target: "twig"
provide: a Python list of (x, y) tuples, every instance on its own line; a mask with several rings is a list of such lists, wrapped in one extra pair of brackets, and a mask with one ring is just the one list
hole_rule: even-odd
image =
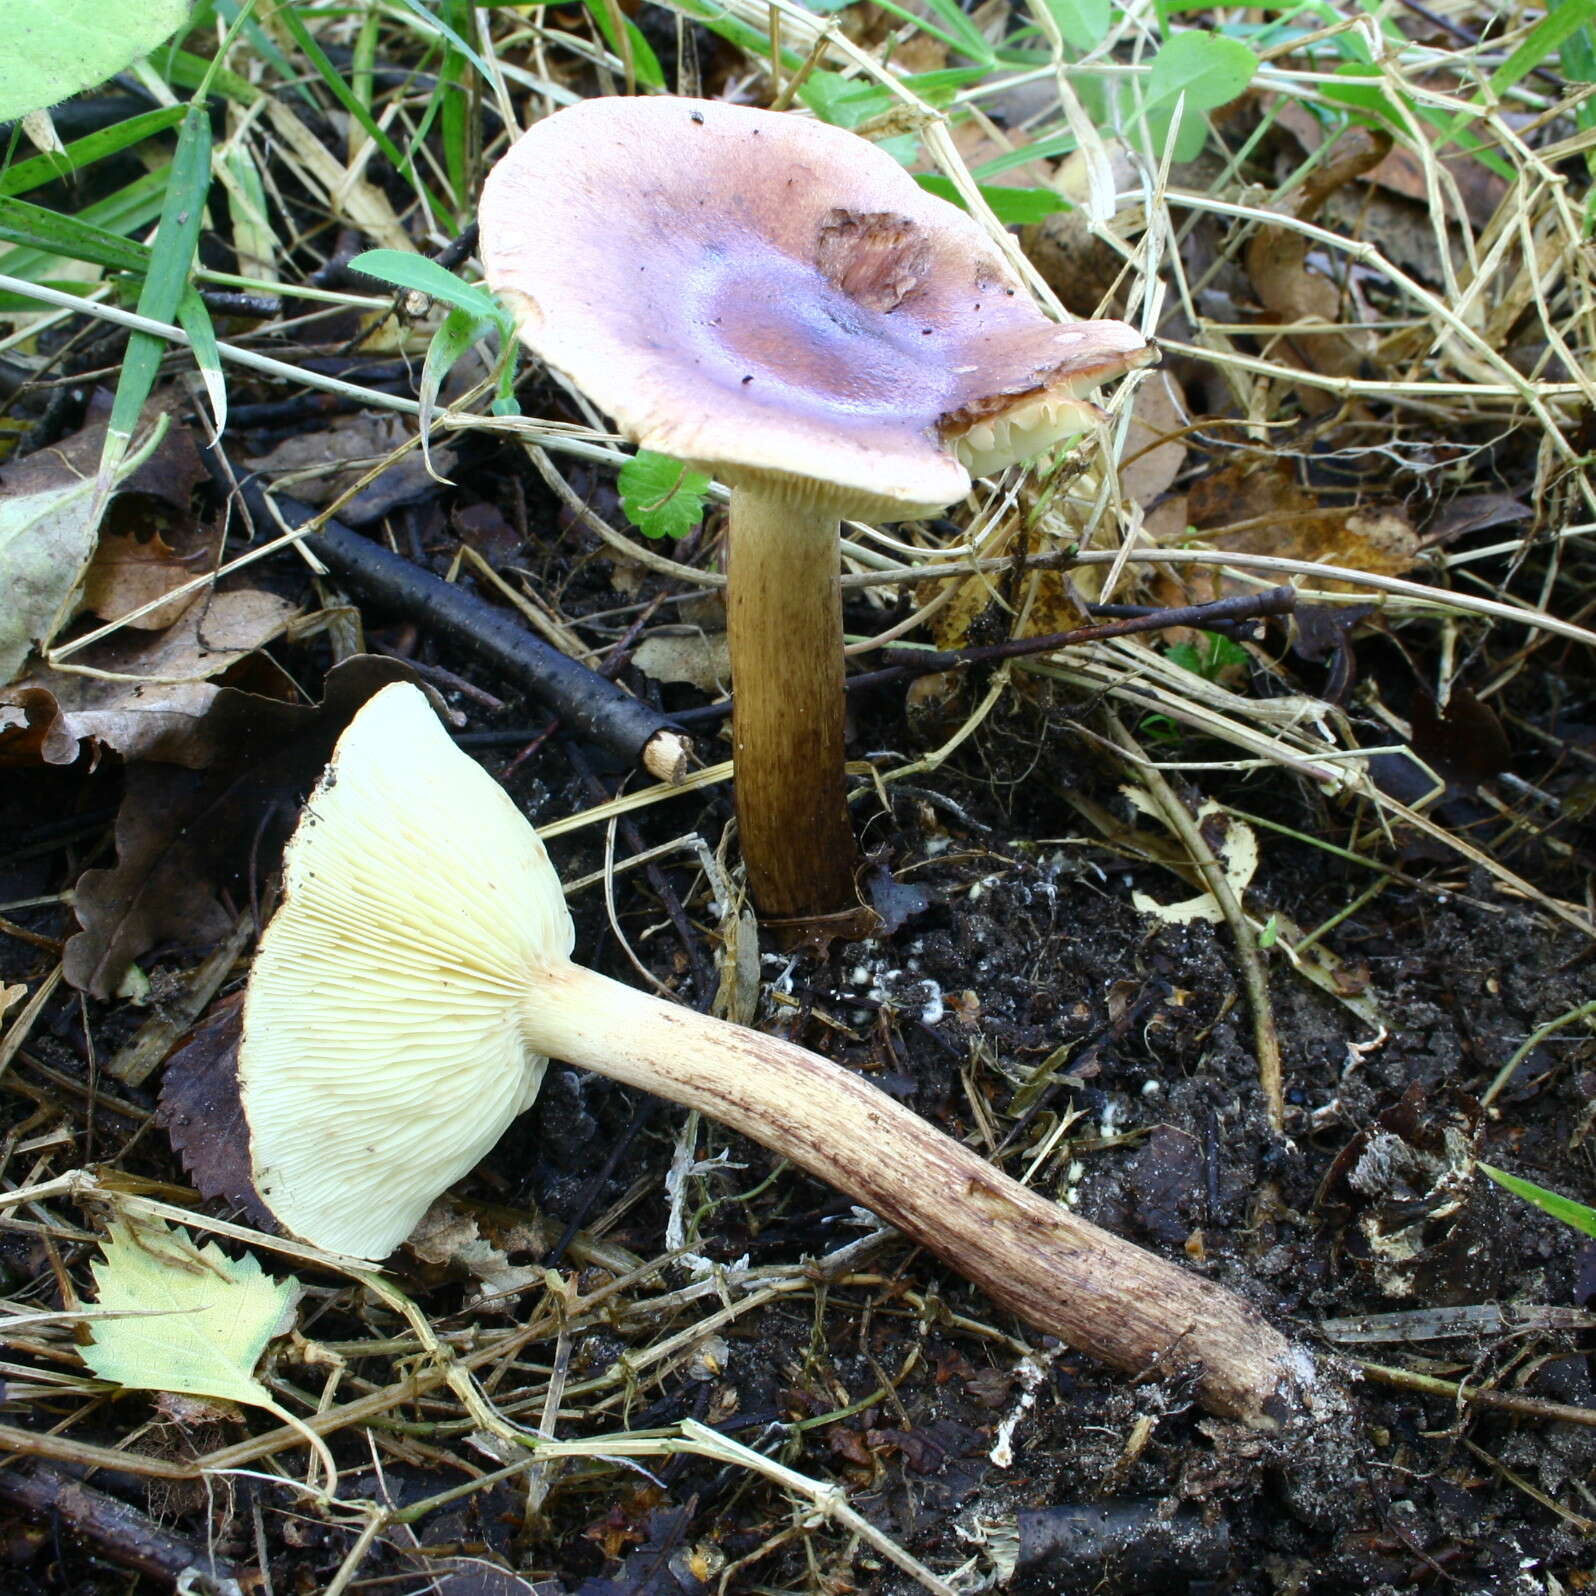
[[(846, 691), (870, 689), (969, 666), (1031, 656), (1091, 642), (1177, 627), (1213, 628), (1234, 626), (1238, 622), (1293, 613), (1296, 603), (1296, 590), (1280, 585), (1256, 594), (1241, 594), (1202, 604), (1167, 608), (1121, 607), (1135, 612), (1069, 631), (1008, 639), (999, 643), (948, 650), (894, 648), (891, 652), (892, 664), (846, 678)], [(689, 726), (730, 716), (734, 694), (714, 704), (677, 712), (676, 720)]]
[(1592, 1000), (1565, 1012), (1535, 1029), (1499, 1070), (1480, 1100), (1482, 1108), (1488, 1108), (1508, 1083), (1524, 1058), (1549, 1036), (1571, 1024), (1596, 1013), (1596, 1000)]
[(1176, 627), (1207, 628), (1217, 622), (1226, 623), (1289, 614), (1295, 609), (1297, 592), (1289, 586), (1278, 586), (1256, 594), (1241, 594), (1208, 603), (1152, 610), (1056, 633), (1011, 638), (1001, 642), (955, 650), (893, 649), (893, 665), (849, 679), (849, 688), (1032, 655), (1101, 640)]
[(308, 532), (318, 515), (313, 508), (290, 498), (266, 494), (257, 479), (243, 478), (239, 486), (252, 515), (274, 525), (279, 519), (289, 531), (305, 526), (312, 548), (364, 598), (399, 613), (490, 664), (521, 688), (551, 705), (574, 730), (662, 780), (674, 780), (685, 771), (687, 742), (666, 717), (585, 666), (569, 658), (474, 593), (439, 578), (331, 519), (314, 534)]
[(1596, 1408), (1586, 1408), (1543, 1399), (1478, 1388), (1405, 1369), (1354, 1359), (1354, 1365), (1365, 1377), (1384, 1384), (1445, 1398), (1455, 1403), (1489, 1407), (1556, 1422), (1568, 1422), (1596, 1428)]
[(157, 1579), (176, 1581), (186, 1574), (203, 1573), (207, 1589), (238, 1593), (249, 1575), (165, 1529), (127, 1503), (46, 1467), (36, 1466), (30, 1470), (0, 1469), (0, 1499), (38, 1514), (53, 1514), (95, 1547), (108, 1561)]

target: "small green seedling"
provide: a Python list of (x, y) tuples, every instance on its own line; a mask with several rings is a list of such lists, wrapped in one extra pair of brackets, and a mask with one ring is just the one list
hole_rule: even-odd
[(647, 450), (641, 450), (621, 468), (618, 479), (622, 508), (635, 527), (650, 538), (680, 538), (688, 533), (702, 521), (705, 496), (712, 478), (667, 455)]
[(495, 376), (496, 396), (491, 406), (492, 414), (513, 416), (521, 413), (513, 392), (519, 346), (512, 317), (491, 293), (480, 287), (467, 283), (433, 260), (392, 249), (372, 249), (353, 258), (349, 264), (353, 270), (451, 306), (451, 312), (435, 334), (426, 359), (423, 377), (423, 406), (429, 414), (445, 377), (456, 361), (490, 329), (498, 332), (501, 353)]
[(1228, 668), (1234, 665), (1245, 665), (1249, 659), (1246, 650), (1231, 639), (1220, 633), (1205, 630), (1200, 644), (1182, 643), (1171, 646), (1166, 653), (1170, 661), (1210, 681), (1216, 680)]

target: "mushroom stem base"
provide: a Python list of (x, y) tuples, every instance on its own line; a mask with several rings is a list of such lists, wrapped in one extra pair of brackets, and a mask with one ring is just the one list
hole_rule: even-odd
[(1015, 1181), (851, 1072), (798, 1046), (670, 1004), (572, 964), (562, 963), (539, 975), (523, 1006), (522, 1023), (527, 1046), (696, 1109), (772, 1149), (858, 1201), (951, 1264), (1002, 1306), (1081, 1351), (1134, 1375), (1189, 1376), (1208, 1410), (1265, 1428), (1303, 1413), (1314, 1376), (1312, 1361), (1232, 1293), (1090, 1223)]
[(744, 485), (733, 489), (730, 512), (727, 624), (734, 698), (733, 726), (735, 795), (741, 845), (753, 900), (762, 916), (792, 923), (844, 914), (859, 907), (854, 875), (858, 855), (846, 807), (844, 783), (844, 672), (838, 516), (793, 493)]

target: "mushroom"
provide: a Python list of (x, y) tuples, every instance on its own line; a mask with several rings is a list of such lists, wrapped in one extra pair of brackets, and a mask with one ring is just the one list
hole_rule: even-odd
[(817, 1175), (930, 1249), (1031, 1324), (1125, 1371), (1190, 1372), (1207, 1407), (1261, 1425), (1298, 1410), (1310, 1363), (1237, 1296), (1094, 1225), (1014, 1180), (847, 1069), (793, 1044), (702, 1015), (621, 984), (572, 962), (573, 930), (558, 879), (538, 838), (497, 783), (451, 742), (418, 688), (399, 683), (380, 690), (349, 723), (287, 849), (281, 906), (261, 938), (246, 997), (238, 1072), (258, 1193), (285, 1228), (325, 1249), (376, 1260), (399, 1246), (441, 1190), (468, 1171), (533, 1097), (550, 1055), (701, 1111)]
[(1105, 380), (1154, 358), (1142, 335), (1119, 321), (1055, 323), (1041, 313), (990, 239), (970, 216), (926, 192), (886, 153), (852, 133), (795, 116), (706, 101), (661, 98), (585, 100), (537, 122), (489, 173), (480, 204), (481, 252), (488, 281), (516, 315), (522, 340), (608, 412), (631, 440), (714, 473), (730, 486), (728, 628), (734, 700), (735, 789), (741, 844), (753, 898), (767, 922), (856, 934), (871, 925), (855, 890), (856, 849), (846, 810), (839, 520), (845, 516), (890, 521), (932, 514), (965, 495), (976, 476), (1026, 459), (1086, 427), (1101, 413), (1082, 397)]

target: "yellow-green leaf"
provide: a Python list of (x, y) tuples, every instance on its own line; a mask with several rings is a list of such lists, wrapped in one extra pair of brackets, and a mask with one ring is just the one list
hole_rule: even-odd
[(4, 0), (0, 7), (0, 122), (51, 105), (111, 77), (170, 37), (187, 19), (192, 0)]
[(101, 1259), (93, 1268), (100, 1308), (138, 1316), (94, 1322), (94, 1343), (83, 1348), (83, 1359), (96, 1374), (130, 1388), (169, 1391), (278, 1409), (269, 1392), (252, 1375), (269, 1339), (287, 1329), (301, 1288), (297, 1279), (273, 1280), (252, 1256), (231, 1260), (213, 1243), (198, 1245), (184, 1230), (156, 1221), (125, 1222), (113, 1222)]

